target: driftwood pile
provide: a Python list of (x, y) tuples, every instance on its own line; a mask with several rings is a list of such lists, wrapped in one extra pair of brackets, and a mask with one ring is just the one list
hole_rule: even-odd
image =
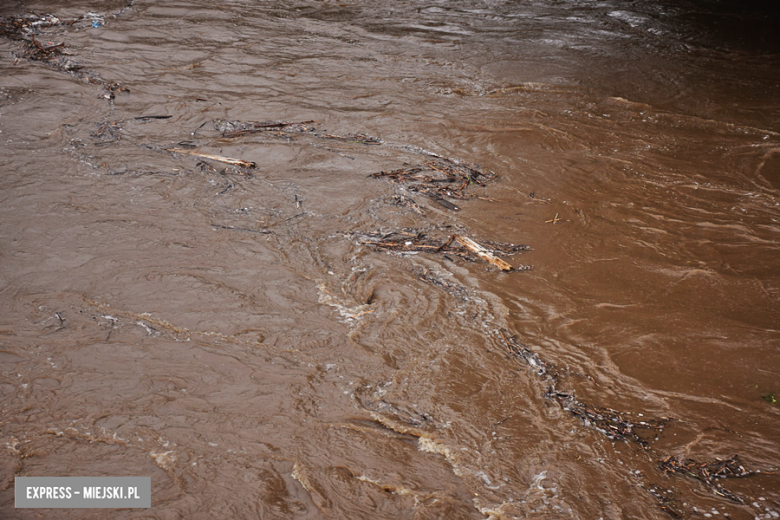
[(381, 233), (354, 232), (346, 234), (358, 244), (366, 245), (377, 250), (398, 253), (415, 253), (450, 254), (474, 261), (475, 256), (482, 259), (504, 271), (523, 270), (530, 270), (531, 266), (522, 266), (515, 268), (496, 255), (505, 256), (512, 255), (531, 249), (527, 246), (486, 241), (481, 244), (463, 235), (452, 235), (446, 239), (431, 238), (425, 232), (403, 232)]
[(462, 200), (473, 198), (483, 198), (464, 193), (467, 188), (474, 185), (485, 186), (484, 182), (496, 176), (491, 172), (484, 172), (476, 165), (466, 162), (443, 157), (420, 164), (372, 174), (369, 176), (375, 178), (384, 178), (395, 184), (401, 184), (407, 189), (427, 196), (444, 208), (456, 211), (461, 209), (456, 205), (447, 198)]
[(739, 503), (744, 503), (743, 499), (724, 488), (715, 480), (729, 478), (743, 478), (758, 474), (779, 475), (773, 472), (763, 472), (759, 470), (746, 470), (736, 455), (728, 459), (719, 459), (709, 462), (700, 463), (690, 459), (686, 459), (670, 456), (659, 461), (659, 467), (665, 474), (672, 473), (678, 473), (698, 480), (706, 485), (713, 493)]
[(101, 96), (113, 101), (116, 92), (129, 90), (117, 83), (110, 83), (103, 80), (96, 74), (84, 69), (84, 67), (71, 58), (71, 54), (65, 51), (66, 46), (64, 42), (56, 43), (48, 42), (44, 43), (37, 38), (42, 30), (62, 26), (72, 26), (78, 22), (89, 21), (89, 17), (83, 17), (71, 20), (62, 20), (52, 15), (39, 16), (32, 13), (24, 16), (0, 17), (0, 36), (15, 41), (23, 42), (22, 46), (17, 53), (16, 63), (24, 59), (32, 61), (42, 62), (56, 70), (70, 74), (89, 83), (102, 86), (106, 92)]
[(579, 401), (571, 394), (558, 391), (551, 387), (545, 395), (559, 403), (561, 407), (581, 419), (585, 425), (593, 427), (611, 439), (622, 441), (630, 440), (643, 447), (647, 446), (648, 442), (638, 434), (636, 430), (662, 430), (666, 425), (665, 421), (659, 420), (634, 421), (625, 412), (621, 412), (608, 408), (592, 406)]

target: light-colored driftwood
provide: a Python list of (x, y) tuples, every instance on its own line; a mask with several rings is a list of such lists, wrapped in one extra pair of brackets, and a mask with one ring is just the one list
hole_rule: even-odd
[(192, 155), (225, 163), (246, 168), (256, 168), (256, 163), (232, 158), (209, 154), (201, 153), (197, 151), (188, 150), (184, 149), (172, 148), (170, 149), (166, 149), (166, 151), (174, 153)]
[(510, 264), (494, 256), (490, 251), (471, 239), (460, 235), (455, 235), (455, 240), (491, 264), (505, 271), (510, 271), (514, 268)]

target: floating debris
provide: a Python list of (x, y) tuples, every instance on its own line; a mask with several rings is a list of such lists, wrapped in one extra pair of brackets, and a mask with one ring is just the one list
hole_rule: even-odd
[(513, 357), (519, 358), (523, 360), (541, 376), (548, 374), (548, 370), (547, 363), (540, 359), (539, 356), (517, 340), (515, 335), (509, 336), (508, 332), (502, 330), (500, 333), (508, 354)]
[(556, 224), (563, 219), (559, 218), (559, 213), (556, 213), (552, 220), (551, 219), (544, 222), (547, 223), (551, 223)]
[(532, 266), (521, 266), (514, 268), (509, 264), (494, 255), (511, 255), (530, 250), (529, 246), (491, 242), (483, 242), (489, 249), (468, 238), (461, 235), (452, 235), (446, 240), (431, 238), (422, 232), (411, 233), (407, 232), (377, 233), (353, 232), (346, 235), (360, 243), (379, 250), (400, 253), (448, 253), (468, 259), (473, 260), (475, 255), (506, 271), (516, 270), (521, 271), (530, 270)]
[[(517, 340), (515, 335), (510, 335), (506, 330), (499, 331), (507, 352), (512, 357), (521, 359), (540, 376), (548, 376), (551, 383), (544, 396), (559, 403), (561, 407), (581, 419), (586, 426), (591, 426), (613, 440), (632, 441), (644, 448), (648, 448), (648, 441), (641, 437), (636, 430), (649, 430), (662, 431), (671, 419), (649, 419), (637, 421), (630, 417), (630, 413), (617, 411), (611, 408), (597, 407), (578, 401), (571, 392), (558, 391), (555, 387), (558, 382), (558, 375), (554, 366), (541, 360), (538, 355)], [(737, 455), (727, 460), (717, 459), (712, 462), (698, 463), (694, 460), (668, 456), (658, 461), (658, 466), (666, 475), (670, 472), (682, 474), (701, 481), (715, 494), (738, 503), (744, 503), (743, 499), (713, 481), (714, 479), (733, 478), (743, 478), (755, 475), (780, 475), (780, 473), (757, 470), (746, 470), (738, 461)], [(653, 493), (659, 501), (662, 510), (674, 518), (684, 517), (669, 506), (670, 498)]]
[(169, 115), (148, 115), (146, 116), (142, 116), (134, 117), (133, 119), (140, 122), (144, 123), (149, 122), (156, 120), (170, 119), (173, 116)]
[(255, 133), (266, 132), (272, 132), (294, 134), (308, 134), (321, 139), (337, 140), (370, 145), (378, 145), (383, 143), (381, 138), (360, 133), (350, 133), (345, 135), (325, 134), (318, 133), (312, 124), (317, 122), (312, 120), (294, 122), (274, 121), (236, 121), (216, 120), (216, 129), (221, 132), (224, 138), (233, 138)]
[(465, 302), (469, 300), (468, 291), (463, 286), (450, 282), (439, 277), (433, 269), (424, 269), (421, 267), (416, 267), (413, 272), (419, 280), (442, 289), (447, 293), (459, 299), (460, 301)]
[(685, 459), (669, 456), (659, 461), (659, 467), (666, 475), (670, 472), (677, 473), (696, 479), (703, 483), (714, 493), (738, 503), (744, 503), (743, 499), (724, 488), (719, 484), (714, 483), (713, 479), (738, 478), (743, 478), (759, 474), (770, 475), (779, 475), (774, 472), (763, 472), (759, 470), (748, 471), (739, 463), (737, 454), (729, 459), (717, 459), (711, 462), (699, 463), (691, 459)]
[(257, 122), (249, 121), (247, 122), (237, 121), (215, 120), (216, 128), (221, 132), (223, 137), (232, 138), (254, 133), (265, 132), (308, 133), (315, 133), (315, 128), (309, 124), (316, 122), (311, 120), (296, 122), (289, 122), (269, 121)]
[(129, 92), (129, 89), (123, 86), (118, 83), (109, 83), (102, 80), (88, 76), (85, 78), (88, 82), (97, 84), (102, 85), (104, 90), (104, 94), (100, 97), (104, 98), (110, 101), (114, 101), (116, 92)]
[[(12, 17), (0, 17), (0, 35), (9, 39), (18, 41), (23, 40), (28, 40), (37, 29), (56, 26), (64, 24), (60, 19), (52, 15), (39, 16), (30, 14), (29, 15)], [(68, 23), (68, 25), (72, 24), (73, 22)]]
[(348, 134), (345, 136), (326, 134), (314, 134), (318, 137), (326, 139), (331, 139), (370, 145), (378, 145), (384, 142), (378, 137), (370, 136), (360, 133), (355, 134)]
[(530, 192), (529, 197), (532, 201), (541, 203), (545, 204), (549, 204), (551, 203), (550, 199), (539, 198), (536, 196), (536, 192)]
[(77, 22), (87, 20), (92, 23), (91, 18), (86, 16), (66, 21), (60, 19), (52, 15), (41, 16), (30, 14), (24, 16), (0, 17), (0, 36), (11, 40), (25, 42), (17, 54), (15, 64), (24, 59), (43, 62), (59, 71), (68, 73), (93, 84), (102, 85), (107, 92), (100, 96), (113, 101), (116, 92), (129, 90), (117, 83), (110, 83), (103, 80), (96, 74), (86, 70), (82, 66), (69, 57), (69, 53), (64, 50), (66, 46), (64, 42), (55, 44), (50, 42), (43, 43), (36, 38), (40, 30), (60, 26), (71, 26)]
[(122, 126), (123, 121), (107, 121), (103, 122), (95, 123), (97, 129), (89, 135), (102, 143), (100, 144), (110, 144), (119, 142), (121, 138), (120, 132), (122, 131)]
[(251, 169), (256, 168), (256, 163), (248, 161), (221, 156), (211, 154), (207, 154), (187, 149), (177, 148), (166, 148), (165, 150), (172, 153), (191, 155), (224, 163), (239, 167)]
[(395, 195), (392, 199), (394, 205), (400, 206), (404, 206), (408, 207), (420, 215), (425, 216), (423, 212), (415, 201), (409, 197), (402, 195)]
[(506, 262), (498, 258), (489, 250), (467, 237), (457, 235), (453, 235), (453, 238), (472, 252), (476, 253), (479, 257), (504, 271), (509, 271), (514, 270), (512, 266)]
[(460, 211), (460, 207), (459, 207), (445, 199), (434, 195), (429, 195), (432, 201), (440, 206), (453, 211)]
[(216, 229), (222, 229), (227, 230), (247, 232), (259, 234), (274, 234), (274, 232), (263, 228), (256, 229), (226, 225), (211, 223), (212, 227)]
[(594, 427), (611, 439), (623, 441), (630, 440), (643, 447), (647, 446), (648, 442), (637, 434), (635, 430), (640, 429), (662, 430), (666, 424), (661, 420), (652, 420), (634, 421), (625, 417), (629, 414), (608, 408), (596, 407), (577, 401), (573, 395), (555, 390), (553, 386), (549, 388), (546, 396), (557, 401), (566, 410), (583, 420), (586, 425)]
[[(435, 153), (412, 146), (403, 146), (406, 150), (436, 158), (420, 165), (375, 173), (370, 177), (385, 177), (396, 183), (403, 183), (407, 189), (429, 196), (435, 203), (447, 209), (455, 211), (461, 209), (447, 199), (472, 199), (474, 195), (466, 195), (465, 190), (472, 185), (486, 186), (483, 181), (496, 177), (494, 173), (481, 170), (479, 166), (465, 161), (447, 158)], [(383, 139), (362, 133), (350, 133), (342, 135), (319, 133), (313, 125), (317, 121), (311, 120), (290, 122), (284, 121), (243, 121), (215, 119), (216, 128), (224, 138), (234, 138), (257, 133), (294, 134), (305, 134), (318, 138), (370, 145), (382, 145)], [(202, 124), (193, 135), (203, 126)]]
[(651, 419), (639, 421), (635, 421), (628, 418), (629, 413), (621, 412), (608, 408), (591, 406), (577, 400), (571, 392), (558, 391), (555, 387), (558, 382), (558, 374), (556, 368), (542, 360), (539, 356), (517, 340), (516, 335), (510, 335), (505, 329), (498, 332), (503, 340), (505, 349), (510, 356), (521, 359), (540, 376), (549, 376), (551, 383), (545, 394), (546, 397), (559, 403), (561, 407), (581, 419), (587, 426), (591, 426), (614, 440), (625, 441), (630, 440), (645, 448), (649, 443), (637, 434), (635, 430), (639, 429), (660, 430), (667, 424), (662, 420)]
[[(64, 43), (55, 44), (51, 43), (43, 44), (36, 39), (34, 35), (30, 35), (30, 39), (23, 47), (20, 56), (26, 59), (37, 61), (47, 61), (52, 62), (65, 54), (62, 49), (66, 46)], [(53, 65), (69, 72), (77, 71), (83, 67), (68, 59), (64, 59)]]
[(493, 179), (496, 175), (491, 172), (484, 172), (476, 165), (463, 161), (448, 159), (434, 154), (441, 159), (417, 165), (408, 165), (402, 168), (374, 173), (369, 177), (378, 178), (387, 178), (393, 183), (403, 184), (409, 190), (423, 194), (431, 198), (435, 202), (445, 208), (456, 211), (461, 209), (451, 202), (447, 198), (464, 200), (474, 198), (474, 196), (465, 194), (465, 189), (472, 185), (486, 186), (483, 180)]
[[(104, 144), (109, 144), (118, 142), (121, 138), (120, 132), (123, 130), (123, 125), (129, 121), (141, 124), (172, 118), (168, 115), (164, 116), (149, 116), (140, 116), (127, 119), (109, 121), (95, 122), (96, 130), (90, 134), (92, 138), (99, 140)], [(187, 143), (177, 143), (183, 147), (187, 147)]]

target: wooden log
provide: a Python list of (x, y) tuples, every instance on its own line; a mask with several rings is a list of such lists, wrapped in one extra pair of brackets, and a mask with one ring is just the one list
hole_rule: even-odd
[(456, 235), (455, 240), (488, 262), (504, 271), (509, 271), (514, 270), (512, 266), (506, 262), (494, 256), (490, 251), (471, 239), (460, 235)]

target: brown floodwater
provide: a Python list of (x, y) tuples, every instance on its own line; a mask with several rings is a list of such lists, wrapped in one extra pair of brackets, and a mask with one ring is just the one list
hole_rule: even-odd
[[(63, 22), (34, 28), (42, 45), (63, 43), (78, 71), (24, 58), (23, 41), (0, 37), (0, 517), (9, 518), (548, 519), (780, 518), (780, 417), (780, 372), (780, 49), (777, 20), (760, 10), (726, 2), (532, 1), (201, 1), (57, 1), (3, 2), (0, 16), (53, 15)], [(152, 476), (151, 510), (14, 510), (14, 476)], [(504, 260), (533, 269), (508, 272), (452, 254), (394, 254), (371, 247), (353, 233), (401, 232), (444, 240), (457, 233), (478, 241), (529, 245), (531, 249)], [(405, 184), (369, 175), (431, 162), (433, 155), (474, 163), (497, 177), (468, 187), (455, 212)], [(660, 467), (660, 460), (711, 462), (737, 457), (744, 470), (768, 473), (707, 483)], [(596, 406), (619, 411), (624, 422), (663, 420), (664, 427), (635, 429), (645, 446), (574, 414)], [(226, 138), (221, 121), (311, 121), (304, 131), (271, 130)], [(168, 148), (253, 161), (258, 168), (246, 170)], [(377, 136), (379, 144), (332, 136)]]

